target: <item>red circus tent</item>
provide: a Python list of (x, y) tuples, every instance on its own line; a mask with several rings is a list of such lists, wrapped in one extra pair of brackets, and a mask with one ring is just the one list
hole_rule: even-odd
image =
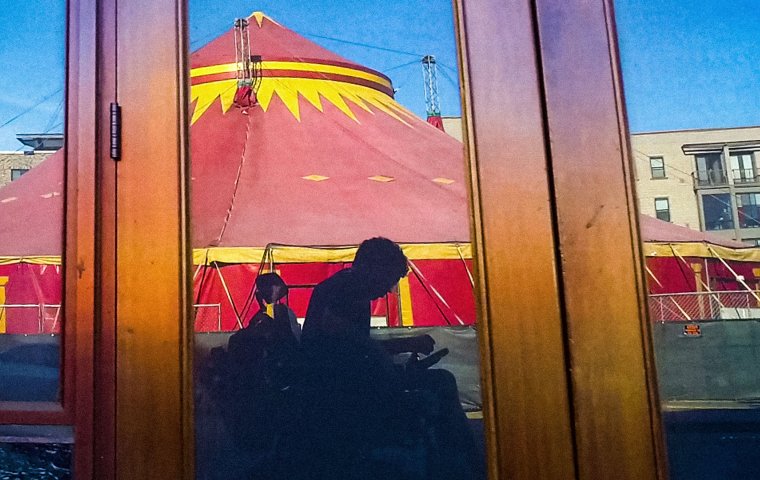
[(216, 315), (216, 328), (233, 329), (249, 315), (251, 284), (260, 267), (277, 270), (292, 288), (289, 302), (299, 316), (304, 316), (311, 287), (352, 260), (354, 247), (363, 240), (380, 234), (402, 244), (412, 263), (412, 272), (397, 293), (375, 303), (374, 315), (384, 325), (454, 325), (474, 323), (465, 164), (462, 144), (410, 113), (394, 100), (389, 78), (320, 47), (258, 12), (249, 17), (250, 55), (258, 58), (252, 83), (256, 104), (240, 103), (239, 64), (236, 60), (234, 28), (191, 55), (191, 147), (193, 166), (193, 244), (196, 249), (196, 301), (209, 307), (200, 307), (196, 329), (213, 329), (213, 305), (221, 305), (221, 318)]
[(644, 245), (649, 294), (664, 294), (706, 291), (739, 291), (747, 289), (736, 277), (740, 275), (751, 288), (760, 290), (760, 249), (731, 239), (715, 233), (697, 231), (653, 218), (645, 215), (640, 215), (641, 234)]
[[(277, 270), (292, 288), (288, 300), (298, 315), (303, 317), (312, 286), (350, 263), (357, 244), (369, 237), (383, 235), (400, 243), (411, 260), (411, 272), (396, 292), (373, 304), (373, 316), (378, 325), (401, 326), (471, 325), (475, 322), (463, 145), (405, 109), (394, 100), (392, 85), (386, 76), (343, 58), (311, 42), (257, 12), (249, 18), (250, 55), (256, 59), (251, 71), (257, 72), (250, 85), (241, 80), (233, 29), (191, 55), (191, 96), (192, 222), (197, 331), (233, 330), (243, 325), (252, 312), (252, 285), (259, 271)], [(58, 152), (18, 180), (0, 189), (0, 215), (5, 222), (0, 232), (0, 304), (23, 306), (0, 308), (0, 333), (32, 333), (57, 331), (62, 279), (60, 268), (62, 209), (63, 153)], [(754, 287), (760, 280), (760, 249), (642, 216), (641, 222), (649, 290), (652, 294), (700, 291), (700, 283), (714, 290), (740, 290), (737, 274)]]
[(0, 306), (0, 333), (32, 333), (56, 331), (60, 328), (59, 322), (62, 288), (61, 254), (63, 242), (63, 201), (64, 155), (60, 150), (18, 179), (0, 189), (0, 216), (4, 224), (0, 228)]
[[(247, 19), (251, 56), (256, 56), (256, 77), (248, 88), (240, 83), (233, 28), (191, 55), (191, 95), (192, 223), (195, 271), (196, 330), (233, 330), (244, 324), (251, 312), (251, 289), (259, 270), (277, 270), (292, 288), (288, 300), (298, 315), (303, 317), (312, 286), (350, 262), (356, 247), (363, 239), (381, 235), (400, 243), (410, 259), (411, 272), (398, 291), (373, 304), (373, 316), (378, 325), (467, 325), (475, 322), (463, 145), (411, 113), (394, 100), (390, 78), (343, 58), (311, 42), (258, 12)], [(60, 179), (49, 178), (63, 171), (60, 152), (0, 193), (0, 215), (19, 220), (0, 237), (0, 277), (9, 268), (30, 270), (29, 278), (40, 279), (42, 270), (59, 264), (60, 239), (47, 229), (60, 223), (62, 212), (60, 192), (43, 201), (52, 184), (60, 186)], [(48, 288), (18, 281), (18, 273), (9, 273), (8, 303), (22, 297), (30, 303), (60, 303), (60, 276)], [(12, 192), (35, 205), (17, 218), (24, 201), (1, 202)], [(14, 320), (9, 322), (8, 332), (34, 330), (37, 326)], [(24, 232), (41, 232), (38, 242), (26, 242)], [(37, 211), (33, 221), (45, 223), (34, 229), (24, 220)]]

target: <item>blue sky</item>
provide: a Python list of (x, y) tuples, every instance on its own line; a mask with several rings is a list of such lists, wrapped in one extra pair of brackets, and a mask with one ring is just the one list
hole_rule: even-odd
[(624, 83), (630, 127), (633, 132), (695, 128), (706, 128), (760, 125), (760, 2), (755, 0), (615, 0)]
[[(760, 11), (755, 0), (615, 0), (630, 126), (633, 132), (660, 130), (760, 125), (760, 47), (755, 34), (760, 24)], [(302, 0), (298, 2), (278, 0), (189, 0), (191, 48), (198, 48), (229, 28), (235, 18), (260, 10), (308, 38), (348, 58), (390, 75), (397, 90), (397, 99), (422, 117), (425, 113), (420, 56), (433, 53), (439, 61), (439, 85), (443, 115), (459, 115), (457, 64), (451, 6), (449, 0), (400, 0), (388, 3), (371, 0)], [(15, 134), (62, 131), (64, 8), (63, 0), (29, 0), (14, 3), (13, 14), (0, 15), (0, 59), (5, 67), (0, 75), (0, 126), (0, 151), (19, 149)]]
[(360, 0), (343, 1), (329, 0), (302, 0), (297, 2), (278, 0), (215, 0), (189, 0), (190, 30), (191, 49), (196, 49), (231, 27), (235, 18), (248, 15), (254, 11), (261, 11), (288, 28), (349, 59), (387, 74), (397, 90), (396, 99), (419, 115), (425, 116), (424, 93), (420, 60), (423, 55), (434, 54), (438, 63), (438, 82), (442, 114), (456, 116), (460, 114), (456, 45), (454, 37), (454, 21), (450, 0), (398, 0), (394, 1)]
[(0, 18), (0, 151), (13, 151), (22, 146), (14, 137), (19, 133), (62, 132), (63, 110), (62, 109), (64, 73), (65, 4), (60, 0), (25, 0), (21, 2), (13, 2), (13, 8), (5, 8)]

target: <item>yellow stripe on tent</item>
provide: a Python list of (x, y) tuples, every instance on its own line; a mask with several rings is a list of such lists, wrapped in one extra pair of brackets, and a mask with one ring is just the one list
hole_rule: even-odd
[[(269, 247), (268, 252), (274, 263), (341, 263), (353, 261), (357, 248), (356, 246), (334, 247), (306, 247), (277, 245)], [(214, 247), (205, 249), (193, 249), (193, 264), (198, 265), (207, 265), (215, 262), (232, 264), (243, 263), (261, 263), (262, 259), (267, 251), (266, 247)], [(444, 243), (446, 244), (399, 244), (406, 256), (411, 260), (461, 260), (462, 256), (466, 259), (472, 259), (472, 249), (470, 244)]]
[[(6, 301), (6, 286), (8, 282), (9, 278), (8, 276), (0, 276), (0, 305), (4, 305)], [(6, 314), (6, 310), (4, 306), (0, 306), (0, 334), (6, 333), (7, 329)]]
[[(377, 83), (389, 89), (392, 87), (389, 81), (384, 78), (366, 71), (352, 68), (334, 65), (302, 62), (274, 61), (264, 61), (259, 64), (262, 71), (276, 70), (279, 71), (293, 71), (321, 73), (339, 75), (357, 78)], [(224, 64), (200, 67), (191, 70), (190, 76), (193, 78), (203, 76), (238, 71), (238, 63)]]
[(399, 294), (398, 297), (401, 308), (401, 322), (402, 326), (413, 326), (414, 324), (412, 305), (411, 293), (408, 276), (401, 278), (398, 284), (398, 290)]
[[(736, 249), (703, 243), (686, 243), (644, 243), (643, 248), (645, 257), (673, 257), (673, 247), (682, 257), (715, 258), (710, 249), (725, 260), (752, 262), (760, 262), (760, 248), (750, 248)], [(333, 247), (307, 247), (278, 245), (269, 247), (276, 263), (332, 263), (351, 262), (356, 252), (357, 246)], [(260, 263), (267, 247), (213, 247), (193, 249), (193, 265), (202, 265), (214, 262), (225, 263)], [(399, 245), (410, 260), (451, 260), (472, 259), (472, 247), (470, 243), (417, 243)], [(61, 256), (41, 255), (39, 256), (0, 256), (0, 266), (21, 263), (40, 265), (61, 265)]]
[(39, 265), (61, 265), (61, 256), (0, 256), (0, 266), (7, 265), (12, 265), (20, 263)]
[(738, 249), (713, 245), (706, 243), (645, 243), (643, 250), (646, 257), (674, 257), (673, 248), (677, 249), (679, 255), (683, 257), (716, 258), (716, 255), (725, 260), (752, 262), (760, 262), (760, 248), (751, 247)]

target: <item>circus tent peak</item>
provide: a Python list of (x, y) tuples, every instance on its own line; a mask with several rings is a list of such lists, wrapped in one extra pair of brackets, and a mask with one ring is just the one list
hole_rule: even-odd
[(391, 80), (380, 73), (336, 55), (266, 17), (249, 22), (250, 55), (260, 58), (259, 77), (254, 84), (258, 104), (243, 108), (233, 104), (238, 86), (234, 28), (194, 53), (191, 62), (193, 117), (192, 131), (194, 247), (261, 247), (271, 243), (294, 245), (354, 245), (371, 236), (383, 235), (403, 243), (469, 242), (469, 221), (463, 145), (405, 109), (393, 99)]
[(265, 112), (275, 97), (287, 105), (293, 117), (299, 121), (304, 106), (322, 111), (326, 103), (332, 105), (358, 123), (357, 111), (382, 112), (409, 126), (421, 126), (418, 118), (394, 100), (391, 80), (382, 73), (351, 61), (307, 39), (257, 11), (250, 16), (243, 36), (237, 25), (191, 55), (192, 111), (191, 123), (195, 123), (211, 106), (218, 105), (225, 112), (237, 102), (241, 77), (248, 69), (243, 59), (255, 59), (253, 81), (258, 106)]

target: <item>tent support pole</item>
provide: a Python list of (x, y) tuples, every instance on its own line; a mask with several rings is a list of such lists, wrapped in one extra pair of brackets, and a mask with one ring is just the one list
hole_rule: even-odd
[(233, 300), (231, 296), (231, 293), (228, 288), (225, 281), (217, 262), (212, 262), (219, 275), (223, 287), (235, 315), (238, 327), (242, 330), (243, 328), (242, 322), (240, 316), (237, 311), (234, 304)]
[(664, 288), (662, 284), (654, 274), (649, 267), (645, 265), (645, 269), (646, 271), (657, 284), (659, 287)]
[(692, 321), (692, 319), (686, 312), (675, 300), (671, 295), (670, 297), (669, 297), (671, 301), (685, 318), (688, 321)]
[(475, 284), (473, 276), (468, 266), (461, 250), (461, 247), (459, 243), (457, 243), (456, 246), (457, 251), (460, 258), (468, 275), (471, 285), (474, 289), (475, 285)]
[(744, 281), (743, 277), (739, 276), (730, 266), (730, 265), (717, 254), (711, 246), (707, 245), (707, 247), (710, 251), (734, 276), (737, 282), (738, 282), (752, 294), (756, 300), (756, 301), (760, 302), (760, 298), (755, 291), (750, 288), (748, 284)]
[[(701, 279), (701, 275), (697, 277), (699, 282), (702, 286), (710, 295), (717, 303), (720, 309), (726, 308), (721, 301), (719, 295), (712, 291), (708, 284), (707, 284)], [(674, 255), (685, 265), (691, 269), (691, 267), (682, 256), (678, 253), (673, 245), (669, 244), (670, 247)], [(707, 263), (705, 258), (705, 267), (706, 269)], [(711, 315), (712, 313), (712, 305), (711, 307)], [(708, 244), (708, 249), (710, 248)]]
[(429, 288), (436, 296), (439, 300), (454, 316), (461, 326), (466, 324), (453, 310), (433, 285), (429, 283), (419, 270), (417, 266), (411, 261), (408, 262), (415, 274), (420, 280), (423, 285), (426, 289)]

